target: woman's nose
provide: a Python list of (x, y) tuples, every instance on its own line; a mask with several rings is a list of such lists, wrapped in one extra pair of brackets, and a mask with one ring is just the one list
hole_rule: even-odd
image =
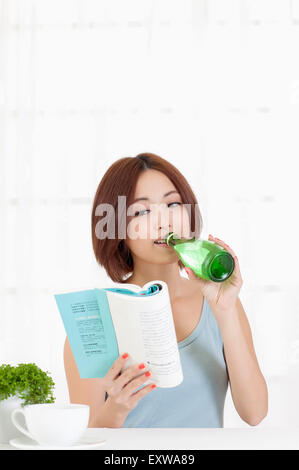
[(156, 206), (154, 211), (152, 212), (153, 216), (152, 224), (151, 225), (159, 229), (163, 229), (168, 230), (172, 223), (170, 216), (170, 212), (166, 204), (162, 205), (158, 205)]

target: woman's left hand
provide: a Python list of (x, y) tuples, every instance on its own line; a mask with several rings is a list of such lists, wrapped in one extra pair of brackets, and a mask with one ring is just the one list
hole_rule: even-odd
[(237, 298), (243, 283), (238, 260), (233, 250), (221, 240), (213, 237), (209, 234), (209, 241), (213, 241), (221, 246), (233, 256), (235, 264), (235, 267), (233, 272), (229, 278), (222, 282), (215, 282), (210, 280), (206, 280), (199, 277), (189, 267), (185, 268), (186, 272), (188, 273), (189, 279), (193, 279), (197, 280), (200, 289), (210, 306), (214, 314), (232, 311), (236, 305)]

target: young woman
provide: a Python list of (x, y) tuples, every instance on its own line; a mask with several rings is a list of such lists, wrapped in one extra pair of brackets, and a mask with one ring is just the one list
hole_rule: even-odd
[[(143, 375), (139, 375), (143, 365), (137, 364), (121, 372), (130, 351), (122, 351), (104, 378), (98, 379), (81, 379), (79, 375), (69, 343), (66, 338), (64, 353), (65, 368), (71, 401), (90, 404), (90, 427), (223, 427), (223, 412), (228, 383), (230, 387), (234, 405), (241, 418), (250, 425), (257, 425), (267, 415), (268, 401), (267, 385), (259, 367), (254, 349), (250, 327), (244, 309), (238, 296), (243, 283), (237, 258), (233, 250), (221, 240), (210, 235), (209, 239), (226, 248), (235, 257), (235, 270), (230, 278), (221, 283), (200, 279), (190, 269), (186, 270), (189, 279), (182, 277), (180, 271), (184, 267), (174, 250), (159, 245), (153, 242), (171, 232), (199, 237), (202, 229), (202, 220), (195, 195), (183, 175), (171, 163), (156, 155), (147, 153), (119, 159), (107, 171), (99, 185), (94, 200), (92, 214), (92, 237), (94, 253), (98, 262), (114, 282), (132, 283), (142, 287), (147, 282), (158, 279), (165, 281), (168, 286), (184, 379), (179, 386), (172, 388), (152, 388), (151, 384), (144, 386), (150, 372), (145, 367)], [(96, 224), (100, 219), (96, 215), (96, 207), (102, 203), (110, 203), (117, 212), (119, 195), (127, 197), (126, 210), (121, 212), (120, 219), (116, 216), (115, 235), (120, 224), (125, 221), (127, 236), (121, 240), (116, 237), (99, 238), (96, 234)], [(156, 213), (156, 217), (151, 216), (157, 207), (164, 208)], [(185, 204), (189, 204), (192, 210), (187, 212)]]

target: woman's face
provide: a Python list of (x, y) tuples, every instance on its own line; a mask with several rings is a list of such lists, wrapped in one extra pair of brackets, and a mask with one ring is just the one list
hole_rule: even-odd
[[(146, 170), (139, 177), (137, 182), (133, 201), (127, 209), (128, 218), (127, 235), (126, 243), (132, 254), (133, 258), (136, 256), (146, 262), (162, 264), (175, 262), (178, 258), (176, 252), (170, 247), (159, 246), (153, 242), (157, 239), (165, 237), (169, 232), (173, 232), (180, 237), (188, 237), (190, 233), (190, 223), (187, 208), (183, 206), (182, 199), (180, 195), (173, 184), (166, 175), (156, 170)], [(134, 200), (141, 198), (143, 200), (136, 201)]]

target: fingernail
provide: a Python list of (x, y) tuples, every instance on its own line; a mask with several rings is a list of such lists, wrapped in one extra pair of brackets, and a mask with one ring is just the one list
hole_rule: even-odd
[(127, 352), (126, 354), (125, 352), (122, 356), (123, 359), (126, 359), (128, 356)]
[(138, 368), (139, 366), (139, 369), (141, 369), (145, 368), (145, 364), (144, 363), (140, 363), (142, 364), (139, 364)]
[(145, 374), (146, 377), (149, 377), (151, 375), (150, 371), (147, 371)]
[(154, 383), (151, 387), (153, 389), (157, 387)]

